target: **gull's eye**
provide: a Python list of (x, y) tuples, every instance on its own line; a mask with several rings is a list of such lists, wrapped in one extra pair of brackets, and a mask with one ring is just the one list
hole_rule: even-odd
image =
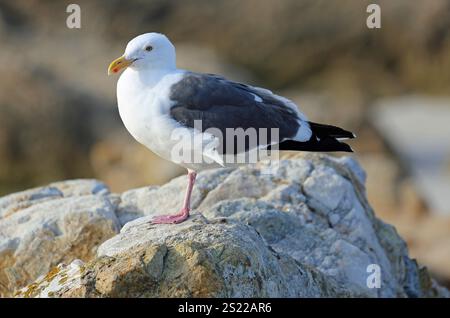
[(148, 53), (149, 52), (153, 50), (153, 47), (149, 45), (145, 47), (145, 49)]

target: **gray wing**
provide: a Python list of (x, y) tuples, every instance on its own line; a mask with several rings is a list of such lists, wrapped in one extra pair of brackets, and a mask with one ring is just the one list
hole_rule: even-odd
[[(280, 99), (273, 95), (269, 91), (230, 81), (218, 76), (210, 74), (187, 73), (182, 80), (171, 86), (170, 98), (174, 103), (170, 111), (170, 116), (183, 125), (194, 129), (194, 121), (201, 121), (201, 132), (213, 128), (222, 134), (222, 145), (226, 145), (227, 128), (241, 128), (245, 130), (253, 128), (259, 131), (265, 127), (267, 134), (267, 140), (258, 138), (257, 147), (266, 146), (271, 143), (294, 138), (302, 125), (308, 125), (308, 123), (301, 120), (297, 112)], [(278, 141), (271, 133), (272, 128), (278, 128)], [(220, 152), (225, 153), (223, 148)]]

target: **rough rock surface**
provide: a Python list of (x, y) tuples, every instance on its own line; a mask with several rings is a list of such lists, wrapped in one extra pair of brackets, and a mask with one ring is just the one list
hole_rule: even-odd
[[(448, 291), (435, 283), (426, 270), (408, 257), (406, 246), (393, 227), (377, 219), (367, 201), (364, 187), (365, 173), (353, 159), (347, 157), (339, 159), (323, 156), (309, 155), (302, 158), (280, 161), (279, 166), (272, 174), (264, 174), (265, 166), (212, 170), (200, 173), (193, 195), (194, 214), (187, 222), (177, 225), (150, 225), (149, 220), (155, 215), (176, 211), (181, 201), (186, 182), (185, 177), (176, 178), (162, 187), (149, 187), (131, 190), (120, 195), (106, 192), (92, 196), (108, 202), (113, 212), (111, 218), (123, 225), (120, 233), (101, 244), (95, 258), (85, 263), (77, 259), (68, 265), (60, 264), (31, 284), (17, 291), (16, 296), (23, 297), (215, 297), (352, 297), (356, 296), (379, 297), (408, 297), (449, 296)], [(380, 288), (369, 288), (367, 282), (372, 273), (367, 270), (372, 263), (380, 267)], [(33, 257), (38, 260), (44, 256), (34, 252)], [(67, 256), (56, 261), (71, 262)]]
[(114, 212), (114, 206), (110, 203), (108, 195), (109, 191), (105, 185), (95, 180), (74, 180), (54, 183), (47, 186), (9, 195), (0, 199), (0, 296), (9, 296), (17, 287), (33, 282), (38, 276), (46, 273), (61, 262), (70, 262), (77, 258), (87, 261), (95, 256), (98, 245), (118, 232), (120, 228), (118, 220)]

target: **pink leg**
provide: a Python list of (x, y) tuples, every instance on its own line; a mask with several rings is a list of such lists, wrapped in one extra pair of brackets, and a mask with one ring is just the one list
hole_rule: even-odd
[(151, 222), (153, 224), (173, 224), (180, 223), (184, 221), (189, 217), (190, 207), (190, 201), (193, 187), (195, 182), (196, 176), (196, 172), (192, 170), (188, 169), (188, 185), (185, 196), (183, 206), (181, 210), (178, 214), (172, 215), (163, 215), (154, 217)]

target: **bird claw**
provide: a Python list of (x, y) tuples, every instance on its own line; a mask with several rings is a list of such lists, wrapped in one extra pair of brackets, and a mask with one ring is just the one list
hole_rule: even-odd
[(184, 211), (183, 210), (180, 214), (172, 215), (162, 215), (154, 217), (151, 221), (151, 224), (176, 224), (181, 223), (187, 219), (189, 215), (189, 214)]

